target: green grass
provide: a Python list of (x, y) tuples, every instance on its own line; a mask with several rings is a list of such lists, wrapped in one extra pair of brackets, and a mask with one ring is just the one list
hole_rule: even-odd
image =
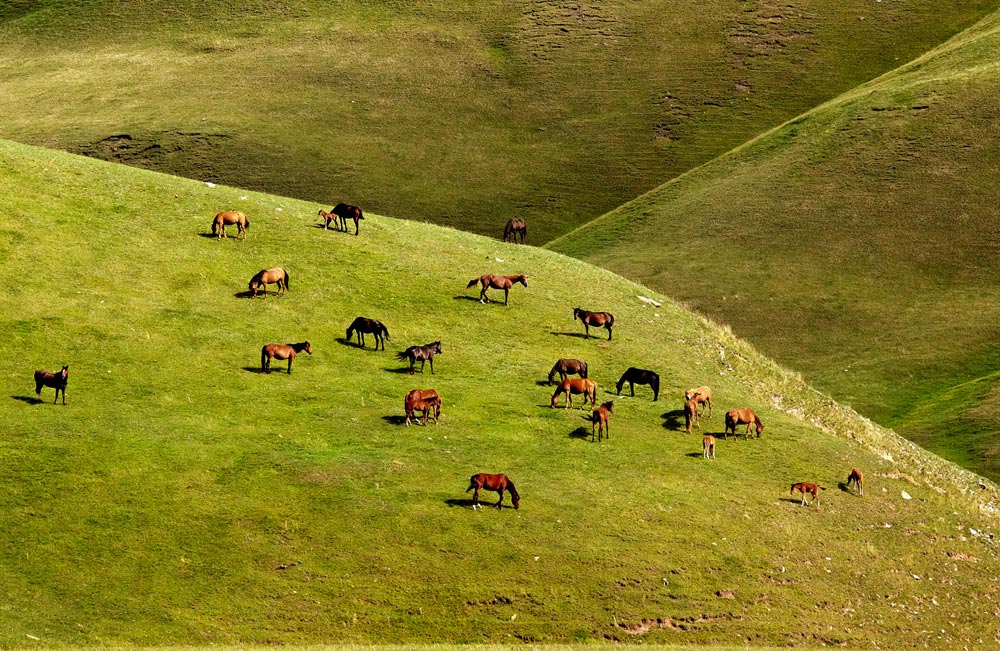
[[(996, 526), (995, 487), (872, 425), (754, 352), (747, 344), (645, 288), (571, 258), (447, 229), (369, 214), (358, 237), (319, 229), (314, 204), (202, 184), (5, 142), (0, 144), (1, 254), (16, 277), (0, 286), (0, 332), (9, 353), (0, 359), (0, 477), (1, 646), (193, 646), (258, 644), (521, 643), (623, 642), (868, 647), (958, 646), (992, 639), (997, 546), (981, 532)], [(700, 459), (700, 437), (682, 434), (681, 391), (704, 382), (713, 386), (718, 406), (705, 430), (719, 432), (725, 407), (753, 406), (768, 426), (761, 441), (720, 441), (716, 463)], [(587, 358), (602, 400), (615, 399), (610, 441), (591, 444), (584, 410), (549, 409), (550, 388), (539, 383), (560, 355)], [(466, 478), (478, 471), (506, 471), (522, 493), (521, 511), (470, 510)], [(527, 273), (530, 285), (513, 289), (509, 306), (480, 304), (466, 282), (484, 271)], [(439, 426), (402, 427), (402, 397), (409, 388), (432, 386), (444, 397)], [(297, 358), (292, 375), (257, 373), (262, 343), (305, 339), (315, 353)], [(657, 369), (662, 378), (661, 400), (612, 396), (609, 389), (628, 365)], [(362, 350), (343, 341), (345, 327), (358, 314), (382, 319), (392, 333), (388, 351)], [(279, 263), (291, 273), (288, 295), (251, 300), (240, 296), (255, 271)], [(410, 377), (392, 353), (439, 338), (444, 344), (433, 375)], [(69, 363), (68, 406), (51, 405), (51, 389), (35, 402), (31, 372)], [(615, 340), (585, 339), (570, 310), (578, 305), (616, 314)], [(212, 214), (237, 206), (253, 221), (247, 241), (207, 237)], [(824, 483), (819, 507), (803, 508), (787, 494), (791, 481)], [(864, 468), (870, 482), (864, 500), (838, 489), (852, 466)], [(664, 302), (658, 309), (638, 299), (641, 294)]]

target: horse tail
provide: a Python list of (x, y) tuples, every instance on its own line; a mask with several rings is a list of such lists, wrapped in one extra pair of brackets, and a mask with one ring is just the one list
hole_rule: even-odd
[(476, 284), (480, 282), (480, 278), (475, 278), (468, 282), (466, 289), (471, 288), (475, 286)]
[(289, 276), (288, 272), (282, 269), (285, 288), (286, 292), (289, 288)]
[(466, 492), (467, 493), (477, 487), (477, 484), (476, 479), (477, 475), (473, 475), (470, 479), (470, 484)]
[(399, 360), (404, 360), (408, 358), (408, 351), (405, 351), (397, 353), (396, 358)]
[(587, 379), (588, 377), (588, 369), (587, 364), (586, 362), (582, 362), (580, 366), (580, 377)]
[(380, 324), (382, 333), (385, 339), (390, 339), (390, 336), (389, 332), (387, 328), (384, 324)]
[(250, 222), (249, 218), (244, 215), (244, 230), (248, 230), (250, 226)]
[(262, 346), (261, 353), (261, 366), (262, 370), (265, 369), (267, 357), (267, 345)]
[(609, 313), (608, 312), (609, 321), (607, 325), (609, 329), (613, 327), (615, 319), (613, 314)]

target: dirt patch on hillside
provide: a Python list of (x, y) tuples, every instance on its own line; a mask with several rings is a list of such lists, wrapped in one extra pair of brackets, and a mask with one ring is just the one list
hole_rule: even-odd
[(82, 145), (75, 149), (75, 153), (103, 160), (160, 171), (171, 171), (178, 168), (179, 159), (195, 160), (215, 158), (230, 139), (229, 135), (205, 133), (188, 133), (176, 131), (162, 131), (146, 134), (117, 134), (108, 136), (95, 142)]
[(703, 614), (695, 617), (684, 617), (676, 618), (668, 616), (654, 619), (644, 619), (635, 624), (623, 623), (618, 623), (619, 628), (632, 635), (641, 635), (657, 629), (666, 629), (678, 631), (687, 631), (701, 624), (709, 623), (722, 620), (727, 621), (739, 621), (743, 619), (741, 616), (726, 614), (709, 615)]

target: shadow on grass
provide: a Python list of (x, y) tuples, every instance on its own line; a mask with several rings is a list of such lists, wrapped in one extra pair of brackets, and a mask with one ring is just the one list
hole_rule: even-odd
[(355, 348), (376, 351), (380, 350), (384, 351), (384, 349), (365, 346), (360, 343), (352, 339), (348, 339), (345, 337), (339, 337), (335, 340), (341, 345)]
[[(386, 415), (381, 418), (389, 424), (396, 425), (404, 425), (406, 420), (405, 415)], [(422, 424), (418, 420), (418, 425)], [(413, 419), (410, 420), (413, 422)]]
[[(481, 302), (479, 296), (459, 295), (453, 297), (453, 300), (463, 300), (477, 302), (477, 303)], [(483, 305), (491, 305), (505, 307), (509, 307), (509, 305), (506, 305), (502, 302), (498, 302), (493, 300), (489, 300)]]
[(569, 433), (569, 438), (574, 439), (590, 439), (592, 435), (592, 431), (581, 425)]
[[(255, 298), (254, 294), (248, 290), (243, 290), (245, 291), (238, 292), (234, 294), (234, 298), (247, 299), (251, 299)], [(263, 294), (261, 295), (266, 296), (267, 292), (263, 292), (259, 291), (258, 294)]]
[(661, 415), (664, 421), (662, 425), (665, 429), (680, 431), (684, 429), (683, 425), (684, 419), (684, 413), (682, 409), (670, 411)]
[[(450, 498), (443, 501), (450, 507), (456, 507), (471, 508), (473, 505), (473, 500), (470, 498)], [(496, 510), (497, 506), (496, 502), (486, 501), (480, 500), (480, 506), (483, 510), (490, 509)], [(501, 504), (501, 510), (514, 508), (507, 504)], [(505, 494), (504, 499), (508, 499), (507, 493)]]
[(41, 399), (34, 396), (11, 396), (12, 399), (24, 402), (28, 404), (42, 404), (47, 401)]
[(258, 366), (247, 366), (243, 367), (244, 371), (257, 374), (266, 374), (266, 372)]
[(571, 332), (563, 332), (551, 331), (550, 334), (557, 336), (563, 336), (576, 338), (583, 339), (587, 338), (585, 333)]
[[(410, 375), (411, 373), (409, 367), (394, 367), (390, 368), (385, 368), (384, 370), (391, 373), (400, 374)], [(413, 375), (420, 374), (420, 372), (418, 372)]]

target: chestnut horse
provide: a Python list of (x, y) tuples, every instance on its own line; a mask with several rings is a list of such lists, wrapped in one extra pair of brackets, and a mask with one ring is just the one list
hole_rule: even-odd
[(703, 435), (703, 458), (708, 459), (715, 459), (715, 437), (709, 434)]
[(856, 490), (859, 497), (863, 497), (863, 475), (861, 470), (857, 468), (853, 468), (850, 473), (846, 485), (849, 490), (852, 482), (853, 482)]
[(243, 212), (235, 211), (224, 211), (217, 213), (212, 223), (212, 233), (219, 238), (226, 238), (225, 229), (226, 225), (237, 225), (238, 229), (237, 240), (242, 236), (244, 240), (250, 224), (248, 217)]
[(421, 373), (423, 373), (424, 365), (426, 361), (430, 361), (432, 374), (434, 374), (433, 365), (433, 359), (436, 354), (441, 354), (442, 350), (440, 341), (436, 341), (422, 346), (413, 346), (409, 347), (404, 351), (397, 354), (397, 359), (402, 360), (409, 359), (410, 363), (410, 375), (414, 374), (415, 361), (421, 360)]
[(474, 287), (477, 283), (482, 285), (480, 302), (486, 304), (489, 300), (486, 294), (487, 288), (503, 289), (505, 296), (504, 305), (508, 305), (508, 296), (510, 288), (517, 282), (527, 287), (526, 277), (524, 274), (516, 275), (501, 275), (485, 274), (477, 278), (471, 279), (467, 285), (467, 289)]
[(764, 426), (758, 416), (749, 408), (737, 408), (726, 411), (725, 420), (725, 428), (724, 433), (727, 438), (730, 431), (736, 436), (736, 427), (742, 424), (746, 424), (745, 438), (748, 438), (751, 426), (755, 426), (756, 432), (756, 437), (760, 437)]
[(285, 293), (289, 286), (289, 276), (280, 266), (266, 270), (262, 270), (253, 276), (248, 285), (248, 288), (254, 298), (261, 289), (265, 298), (267, 295), (267, 285), (276, 283), (278, 286), (278, 294), (279, 296)]
[[(329, 224), (333, 221), (337, 230), (347, 232), (347, 218), (353, 219), (356, 227), (356, 231), (355, 235), (357, 236), (359, 231), (359, 221), (364, 218), (362, 211), (358, 207), (351, 205), (342, 203), (338, 203), (329, 213), (321, 209), (318, 214), (325, 220), (324, 230), (329, 229)], [(336, 223), (339, 217), (339, 225)]]
[(826, 488), (813, 483), (800, 482), (791, 485), (790, 495), (794, 495), (797, 490), (801, 492), (802, 500), (800, 505), (807, 506), (806, 495), (811, 493), (813, 497), (813, 502), (818, 502), (818, 490), (826, 490)]
[(612, 340), (612, 328), (614, 324), (614, 316), (607, 312), (592, 312), (578, 308), (573, 309), (574, 320), (580, 319), (585, 326), (586, 338), (589, 339), (589, 327), (605, 327), (608, 331), (608, 340)]
[(660, 379), (657, 373), (650, 370), (640, 369), (633, 367), (629, 367), (621, 377), (616, 385), (618, 395), (621, 395), (621, 391), (625, 382), (629, 383), (631, 394), (634, 398), (634, 385), (637, 384), (650, 386), (654, 393), (654, 401), (658, 401), (658, 396)]
[(710, 419), (712, 411), (712, 394), (711, 389), (707, 386), (700, 386), (686, 391), (684, 395), (684, 400), (686, 401), (694, 399), (698, 403), (702, 410), (699, 415), (703, 415), (705, 410), (706, 403)]
[(504, 229), (503, 242), (507, 242), (509, 237), (513, 243), (517, 243), (517, 235), (520, 234), (522, 245), (526, 234), (526, 223), (521, 217), (514, 217), (508, 221)]
[(609, 418), (613, 410), (613, 401), (609, 401), (604, 403), (592, 412), (592, 441), (594, 441), (594, 429), (596, 429), (598, 434), (597, 440), (600, 441), (604, 437), (610, 438), (609, 426)]
[(34, 378), (36, 386), (36, 396), (40, 397), (42, 386), (55, 388), (55, 398), (53, 404), (57, 403), (60, 391), (62, 391), (63, 397), (63, 404), (66, 405), (66, 386), (68, 382), (68, 365), (65, 365), (59, 373), (52, 373), (42, 369), (34, 371)]
[(490, 491), (499, 493), (499, 499), (495, 506), (498, 510), (502, 509), (501, 503), (502, 503), (505, 491), (509, 491), (511, 495), (511, 501), (515, 509), (519, 509), (520, 497), (512, 481), (505, 474), (495, 474), (479, 473), (470, 477), (470, 484), (466, 492), (467, 493), (471, 490), (475, 491), (473, 495), (473, 510), (482, 507), (479, 501), (479, 492), (484, 489)]
[[(425, 427), (427, 424), (429, 414), (433, 415), (435, 424), (437, 424), (441, 413), (441, 399), (438, 393), (433, 389), (415, 389), (408, 392), (404, 399), (404, 409), (406, 416), (405, 425), (410, 426), (411, 422), (411, 418), (414, 412), (423, 412)], [(417, 421), (419, 425), (419, 417)]]
[(292, 344), (278, 344), (274, 343), (264, 345), (261, 350), (261, 370), (269, 375), (271, 371), (271, 360), (275, 358), (279, 360), (288, 360), (288, 366), (287, 373), (291, 374), (292, 363), (296, 355), (303, 351), (311, 355), (311, 347), (309, 341)]
[(347, 341), (350, 341), (355, 331), (358, 333), (358, 340), (361, 347), (365, 347), (365, 342), (364, 333), (374, 334), (375, 338), (375, 349), (378, 350), (381, 341), (382, 350), (386, 349), (384, 343), (390, 337), (387, 328), (378, 320), (357, 316), (347, 329), (346, 334)]
[(572, 407), (572, 394), (583, 394), (584, 398), (581, 408), (586, 405), (588, 398), (592, 406), (596, 404), (596, 382), (586, 378), (570, 378), (566, 377), (557, 387), (552, 397), (550, 407), (555, 408), (557, 405), (559, 395), (563, 393), (567, 394), (567, 408)]
[(692, 399), (685, 402), (683, 407), (685, 418), (685, 425), (686, 433), (690, 434), (691, 430), (692, 424), (697, 425), (700, 430), (698, 407), (695, 400)]
[(577, 374), (582, 378), (588, 378), (588, 367), (586, 362), (581, 360), (576, 359), (560, 358), (551, 369), (548, 378), (548, 383), (551, 387), (557, 372), (562, 380), (566, 379), (567, 375)]

